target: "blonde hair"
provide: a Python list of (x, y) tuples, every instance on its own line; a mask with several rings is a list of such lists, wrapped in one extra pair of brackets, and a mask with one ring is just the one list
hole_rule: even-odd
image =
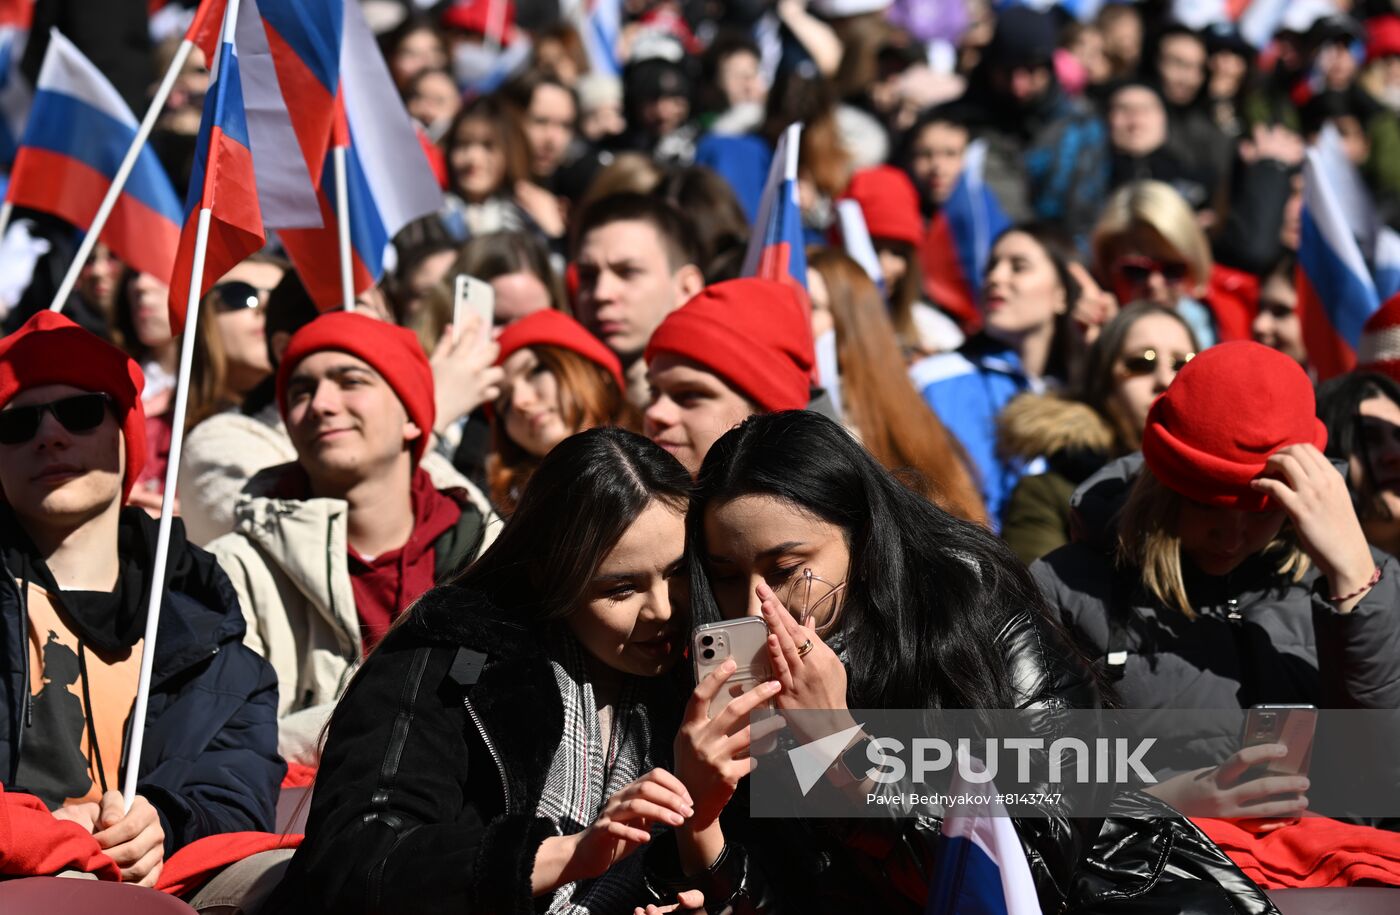
[(1091, 247), (1096, 271), (1105, 278), (1133, 232), (1145, 230), (1155, 235), (1165, 244), (1175, 250), (1189, 268), (1196, 285), (1203, 286), (1208, 282), (1214, 264), (1208, 240), (1198, 224), (1192, 208), (1174, 188), (1161, 181), (1146, 180), (1128, 183), (1113, 193), (1106, 203), (1092, 236)]
[[(1178, 610), (1190, 621), (1197, 617), (1188, 596), (1182, 570), (1180, 537), (1178, 530), (1183, 497), (1160, 482), (1145, 464), (1138, 474), (1118, 519), (1117, 561), (1121, 567), (1139, 569), (1145, 589), (1164, 606)], [(1310, 565), (1309, 559), (1286, 528), (1261, 553), (1277, 558), (1276, 573), (1296, 583), (1302, 580)]]

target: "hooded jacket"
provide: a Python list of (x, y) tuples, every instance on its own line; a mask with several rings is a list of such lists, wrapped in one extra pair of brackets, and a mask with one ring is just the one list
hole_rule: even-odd
[(1116, 445), (1113, 428), (1093, 408), (1081, 402), (1051, 394), (1023, 394), (1009, 403), (999, 418), (998, 452), (1025, 462), (1044, 458), (1045, 472), (1022, 477), (1011, 492), (1003, 512), (1002, 536), (1018, 557), (1028, 564), (1070, 541), (1070, 499), (1076, 487), (1105, 464)]
[[(1400, 708), (1400, 644), (1394, 634), (1400, 626), (1400, 566), (1393, 557), (1372, 550), (1383, 576), (1350, 613), (1339, 614), (1327, 600), (1327, 581), (1314, 566), (1297, 583), (1278, 573), (1270, 557), (1253, 556), (1226, 577), (1204, 576), (1183, 559), (1187, 592), (1197, 616), (1193, 622), (1146, 593), (1139, 570), (1115, 564), (1116, 517), (1143, 462), (1136, 453), (1110, 463), (1078, 488), (1072, 500), (1085, 540), (1062, 547), (1030, 567), (1051, 606), (1090, 658), (1100, 661), (1113, 678), (1124, 708), (1237, 709), (1260, 703), (1307, 703), (1323, 708)], [(1214, 765), (1235, 749), (1238, 737), (1218, 716), (1209, 716), (1199, 732), (1161, 739), (1158, 746), (1169, 753), (1172, 773)], [(1109, 653), (1126, 652), (1124, 664), (1109, 664)]]
[[(275, 800), (286, 767), (276, 752), (277, 680), (269, 664), (243, 645), (245, 623), (229, 580), (209, 553), (187, 543), (178, 518), (172, 528), (169, 557), (170, 587), (160, 616), (137, 791), (157, 809), (165, 836), (166, 856), (197, 839), (226, 832), (271, 830), (274, 822)], [(29, 694), (25, 603), (13, 568), (0, 561), (0, 742), (0, 776), (11, 789), (25, 790), (13, 781), (23, 750), (26, 700)], [(158, 523), (136, 507), (123, 511), (123, 524), (139, 531), (136, 560), (125, 567), (149, 572)], [(6, 512), (4, 539), (13, 543), (15, 522)], [(134, 590), (146, 594), (150, 583), (142, 581)]]
[[(298, 464), (286, 464), (259, 472), (249, 482), (235, 511), (234, 530), (208, 545), (231, 579), (247, 622), (246, 644), (272, 664), (281, 690), (278, 706), (280, 751), (287, 760), (315, 767), (319, 756), (317, 743), (333, 706), (363, 655), (361, 633), (348, 563), (348, 504), (336, 498), (287, 498)], [(460, 521), (434, 543), (438, 579), (474, 556), (496, 532), (465, 492), (462, 478), (442, 460), (424, 461), (423, 467), (436, 487), (455, 499), (463, 509)]]

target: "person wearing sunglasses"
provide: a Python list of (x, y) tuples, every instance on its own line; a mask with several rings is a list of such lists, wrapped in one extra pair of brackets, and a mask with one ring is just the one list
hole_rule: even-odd
[[(245, 625), (236, 597), (214, 558), (186, 541), (178, 518), (170, 534), (168, 591), (162, 609), (141, 759), (129, 759), (128, 728), (142, 661), (158, 523), (128, 501), (146, 459), (146, 426), (140, 397), (144, 379), (134, 360), (62, 316), (45, 310), (0, 343), (0, 643), (11, 647), (0, 654), (0, 778), (6, 791), (34, 794), (60, 820), (79, 824), (118, 866), (124, 881), (152, 885), (167, 856), (195, 840), (219, 833), (272, 829), (277, 789), (286, 768), (276, 752), (276, 679), (270, 666), (242, 644)], [(138, 766), (137, 798), (128, 812), (122, 800), (123, 770)]]
[(1123, 185), (1109, 197), (1091, 239), (1094, 271), (1124, 304), (1145, 300), (1176, 310), (1189, 323), (1202, 349), (1221, 341), (1251, 339), (1251, 313), (1231, 296), (1208, 294), (1216, 270), (1209, 243), (1189, 204), (1173, 187), (1160, 181), (1144, 180)]
[(1024, 394), (1012, 401), (1000, 416), (999, 449), (1026, 460), (1044, 459), (1046, 471), (1021, 478), (1008, 500), (1002, 534), (1013, 551), (1028, 563), (1069, 542), (1071, 530), (1070, 500), (1075, 488), (1109, 460), (1138, 450), (1151, 403), (1169, 386), (1178, 371), (1193, 358), (1197, 348), (1191, 329), (1175, 311), (1143, 301), (1129, 306), (1106, 324), (1088, 351), (1079, 383), (1063, 394)]
[[(1113, 684), (1125, 709), (1238, 709), (1261, 703), (1300, 703), (1326, 708), (1400, 708), (1400, 645), (1393, 636), (1400, 621), (1400, 564), (1367, 543), (1343, 475), (1323, 454), (1329, 433), (1315, 415), (1313, 385), (1295, 360), (1250, 340), (1213, 346), (1186, 364), (1149, 411), (1140, 453), (1120, 458), (1086, 481), (1073, 495), (1078, 537), (1030, 567), (1053, 611)], [(1199, 725), (1163, 734), (1154, 751), (1169, 769), (1148, 793), (1194, 814), (1267, 821), (1260, 828), (1278, 826), (1306, 809), (1306, 782), (1238, 781), (1251, 749), (1239, 750), (1237, 726), (1225, 719), (1202, 719)], [(1342, 744), (1318, 744), (1317, 753), (1338, 749)]]
[(271, 292), (281, 280), (286, 270), (286, 263), (272, 256), (255, 254), (233, 268), (214, 285), (202, 301), (191, 381), (191, 392), (186, 431), (216, 413), (239, 408), (246, 397), (257, 387), (270, 382), (272, 371), (265, 332), (267, 303)]

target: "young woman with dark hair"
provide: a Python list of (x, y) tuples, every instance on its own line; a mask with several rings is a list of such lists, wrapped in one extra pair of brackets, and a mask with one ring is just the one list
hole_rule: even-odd
[(1400, 383), (1388, 375), (1371, 372), (1356, 372), (1329, 380), (1318, 388), (1318, 415), (1328, 430), (1329, 440), (1325, 454), (1333, 460), (1345, 462), (1354, 503), (1368, 543), (1392, 555), (1400, 554)]
[(809, 254), (809, 288), (813, 305), (814, 336), (833, 326), (836, 334), (844, 422), (884, 467), (894, 472), (911, 471), (908, 484), (955, 516), (985, 525), (986, 512), (965, 458), (951, 436), (915, 390), (903, 366), (899, 343), (880, 292), (861, 267), (843, 251), (824, 247)]
[[(724, 436), (708, 451), (686, 521), (693, 612), (697, 622), (761, 614), (771, 631), (769, 651), (780, 690), (775, 694), (779, 710), (824, 708), (849, 718), (848, 708), (1031, 708), (1095, 707), (1100, 700), (1092, 675), (1066, 640), (1046, 621), (1042, 600), (1023, 565), (987, 530), (950, 516), (894, 479), (837, 423), (805, 410), (754, 416)], [(829, 911), (924, 911), (908, 879), (929, 863), (940, 821), (930, 816), (880, 823), (879, 844), (889, 855), (863, 850), (855, 835), (828, 822), (742, 820), (743, 804), (721, 824), (719, 805), (697, 804), (697, 816), (646, 855), (649, 878), (658, 887), (698, 886), (712, 905), (734, 904), (737, 910)], [(675, 744), (676, 773), (695, 795), (697, 786), (723, 781), (732, 793), (741, 774), (748, 772), (747, 739), (731, 738), (707, 716), (708, 696), (719, 688), (717, 673), (698, 686)], [(1069, 875), (1084, 849), (1080, 825), (1057, 816), (1017, 822), (1032, 851), (1031, 861), (1044, 908), (1057, 909)], [(788, 719), (800, 743), (814, 736), (801, 734), (797, 717)]]
[(1027, 224), (1008, 229), (993, 244), (983, 280), (982, 307), (985, 320), (982, 333), (968, 341), (958, 352), (935, 355), (917, 363), (911, 371), (915, 384), (936, 414), (963, 445), (976, 470), (993, 526), (1000, 526), (1003, 504), (1023, 471), (1023, 463), (997, 454), (997, 418), (1010, 399), (1026, 391), (1038, 392), (1063, 386), (1070, 380), (1071, 350), (1079, 343), (1070, 320), (1081, 294), (1081, 285), (1074, 275), (1074, 248), (1058, 229), (1044, 224)]
[(511, 324), (500, 336), (497, 364), (503, 366), (506, 375), (492, 413), (493, 454), (486, 461), (492, 501), (505, 514), (513, 511), (533, 472), (552, 448), (571, 435), (597, 426), (618, 426), (635, 431), (640, 428), (640, 413), (626, 398), (618, 358), (575, 320), (557, 311), (540, 311)]
[(499, 95), (482, 95), (462, 107), (442, 140), (449, 175), (448, 217), (460, 224), (455, 226), (459, 237), (479, 236), (498, 231), (529, 230), (551, 240), (563, 236), (564, 222), (557, 198), (531, 181), (529, 146), (519, 112)]
[(651, 824), (679, 825), (691, 814), (695, 800), (674, 776), (655, 766), (667, 755), (650, 738), (673, 722), (667, 674), (680, 655), (683, 622), (672, 614), (673, 589), (684, 574), (684, 520), (691, 479), (679, 463), (645, 439), (620, 429), (595, 429), (567, 439), (542, 461), (514, 514), (490, 549), (452, 580), (430, 591), (404, 616), (354, 676), (331, 721), (305, 835), (271, 909), (302, 912), (464, 912), (626, 910), (646, 898), (638, 859), (627, 857), (649, 841)]

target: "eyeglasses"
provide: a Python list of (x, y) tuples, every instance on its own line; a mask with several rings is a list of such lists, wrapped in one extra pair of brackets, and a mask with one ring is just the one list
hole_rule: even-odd
[(1134, 256), (1121, 258), (1115, 265), (1116, 271), (1127, 281), (1136, 285), (1146, 284), (1154, 274), (1160, 274), (1167, 283), (1182, 283), (1189, 277), (1190, 271), (1188, 266), (1181, 262), (1162, 262), (1151, 258)]
[[(1120, 361), (1128, 376), (1142, 376), (1155, 373), (1160, 360), (1168, 358), (1165, 354), (1159, 354), (1155, 349), (1146, 349), (1141, 354), (1126, 356)], [(1187, 353), (1174, 357), (1170, 365), (1173, 372), (1179, 372), (1190, 361), (1195, 357), (1196, 353)]]
[(261, 307), (270, 290), (260, 289), (248, 283), (239, 281), (233, 281), (214, 286), (210, 291), (214, 296), (213, 305), (218, 313), (228, 313)]
[(37, 433), (44, 414), (49, 411), (68, 432), (78, 434), (90, 432), (101, 425), (111, 401), (107, 395), (99, 393), (84, 393), (44, 403), (21, 406), (0, 411), (0, 444), (17, 445), (31, 440)]
[[(804, 568), (801, 575), (789, 584), (781, 597), (783, 604), (799, 624), (806, 625), (812, 617), (824, 608), (834, 609), (837, 596), (847, 587), (845, 582), (833, 583), (817, 575), (809, 568)], [(818, 635), (824, 635), (832, 629), (836, 619), (834, 611), (818, 630)]]

